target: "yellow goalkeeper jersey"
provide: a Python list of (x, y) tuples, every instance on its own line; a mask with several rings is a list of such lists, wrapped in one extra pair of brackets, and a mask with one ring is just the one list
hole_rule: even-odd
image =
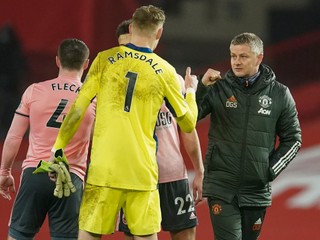
[(96, 120), (87, 183), (102, 186), (138, 190), (151, 190), (156, 189), (158, 181), (158, 168), (156, 160), (156, 142), (154, 138), (154, 133), (157, 116), (165, 97), (174, 110), (177, 117), (184, 115), (188, 109), (184, 99), (181, 94), (182, 90), (174, 68), (169, 63), (147, 48), (140, 48), (128, 43), (128, 46), (120, 46), (99, 53), (91, 65), (87, 78), (80, 91), (80, 95), (83, 95), (89, 99), (97, 98)]

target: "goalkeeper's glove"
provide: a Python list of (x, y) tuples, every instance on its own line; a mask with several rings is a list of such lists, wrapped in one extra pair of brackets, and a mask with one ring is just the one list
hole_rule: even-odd
[(66, 157), (62, 149), (58, 149), (60, 150), (56, 150), (54, 154), (55, 158), (55, 161), (58, 162), (61, 170), (61, 180), (63, 184), (64, 196), (68, 197), (69, 195), (70, 197), (70, 191), (73, 193), (77, 190), (72, 182), (69, 170), (69, 165)]
[(37, 173), (46, 172), (50, 173), (55, 172), (56, 176), (56, 181), (55, 179), (56, 186), (54, 192), (54, 196), (61, 198), (64, 196), (66, 197), (70, 196), (70, 192), (75, 192), (76, 190), (75, 186), (73, 185), (69, 171), (69, 167), (68, 162), (66, 158), (62, 149), (58, 149), (60, 150), (55, 151), (54, 156), (55, 158), (53, 162), (49, 162), (42, 160), (39, 163), (36, 169), (33, 173), (35, 174)]

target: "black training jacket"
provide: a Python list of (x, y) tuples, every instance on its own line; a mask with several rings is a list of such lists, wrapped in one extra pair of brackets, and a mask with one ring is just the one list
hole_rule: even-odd
[(200, 80), (197, 92), (197, 101), (199, 112), (199, 120), (210, 114), (210, 126), (208, 136), (208, 146), (204, 162), (205, 170), (203, 186), (203, 193), (204, 197), (214, 196), (230, 202), (234, 197), (238, 198), (239, 206), (271, 206), (271, 183), (287, 166), (296, 155), (301, 146), (301, 131), (294, 100), (288, 88), (277, 81), (274, 73), (267, 65), (260, 65), (260, 75), (252, 86), (247, 87), (229, 70), (223, 79), (218, 81), (210, 87), (205, 87)]

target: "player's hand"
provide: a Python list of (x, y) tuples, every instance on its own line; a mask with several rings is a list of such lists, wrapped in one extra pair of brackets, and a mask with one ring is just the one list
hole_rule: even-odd
[(55, 196), (59, 198), (65, 197), (69, 197), (71, 192), (73, 192), (72, 193), (76, 191), (76, 189), (71, 180), (71, 177), (69, 172), (66, 166), (63, 162), (58, 162), (60, 163), (53, 163), (50, 168), (56, 172), (56, 176), (57, 176), (55, 183), (56, 183), (56, 186), (54, 190), (54, 196)]
[[(58, 173), (58, 178), (60, 173), (63, 189), (63, 196), (67, 197), (70, 196), (70, 192), (74, 193), (76, 190), (76, 189), (72, 182), (69, 170), (69, 164), (65, 155), (62, 149), (59, 149), (54, 152), (55, 162), (59, 164), (60, 171)], [(57, 193), (58, 197), (60, 197), (61, 194)]]
[(216, 82), (217, 81), (221, 79), (220, 71), (219, 71), (209, 68), (204, 75), (201, 80), (204, 85), (207, 86), (215, 84)]
[(11, 200), (11, 196), (10, 193), (15, 193), (15, 182), (13, 176), (12, 176), (10, 171), (0, 170), (0, 195), (4, 198), (8, 200)]
[(76, 191), (76, 189), (72, 182), (69, 170), (69, 165), (67, 160), (62, 149), (60, 149), (54, 152), (54, 159), (50, 158), (50, 161), (40, 161), (36, 169), (33, 173), (47, 172), (51, 180), (55, 182), (56, 186), (54, 190), (54, 196), (61, 198), (64, 196), (66, 197), (70, 196), (71, 191), (72, 193)]
[[(49, 162), (56, 163), (63, 162), (66, 166), (69, 171), (69, 165), (65, 155), (62, 149), (58, 149), (58, 150), (53, 151), (50, 157)], [(50, 179), (51, 180), (55, 182), (57, 181), (57, 173), (56, 171), (47, 172)]]
[[(57, 175), (55, 171), (50, 171), (49, 173), (48, 171), (48, 176), (51, 181), (56, 182), (57, 180)], [(51, 152), (51, 155), (48, 161), (49, 162), (54, 163), (56, 159), (55, 158), (55, 152)]]
[(195, 205), (196, 205), (202, 201), (203, 199), (202, 195), (202, 191), (203, 173), (201, 172), (196, 172), (195, 175), (192, 185), (193, 193), (193, 197)]
[(192, 88), (196, 91), (197, 90), (198, 80), (196, 75), (191, 75), (191, 68), (189, 67), (188, 66), (186, 70), (185, 81), (185, 89)]

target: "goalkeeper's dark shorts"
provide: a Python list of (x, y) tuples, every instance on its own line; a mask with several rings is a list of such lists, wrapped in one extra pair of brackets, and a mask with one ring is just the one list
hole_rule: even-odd
[(49, 179), (47, 173), (31, 174), (36, 168), (26, 168), (23, 173), (19, 189), (13, 207), (9, 230), (9, 235), (16, 239), (32, 239), (39, 230), (48, 213), (50, 233), (52, 239), (66, 238), (77, 239), (78, 233), (78, 220), (80, 204), (83, 190), (83, 182), (77, 175), (70, 173), (72, 181), (76, 188), (76, 192), (71, 194), (69, 197), (58, 198), (53, 195), (55, 186), (55, 183)]
[[(177, 232), (181, 231), (185, 229), (196, 227), (198, 223), (192, 193), (190, 192), (189, 183), (188, 179), (181, 180), (165, 183), (160, 183), (159, 188), (160, 202), (162, 218), (161, 226), (163, 231)], [(119, 228), (118, 230), (123, 232), (129, 235), (131, 235), (130, 231), (127, 225), (122, 210), (120, 214)]]

